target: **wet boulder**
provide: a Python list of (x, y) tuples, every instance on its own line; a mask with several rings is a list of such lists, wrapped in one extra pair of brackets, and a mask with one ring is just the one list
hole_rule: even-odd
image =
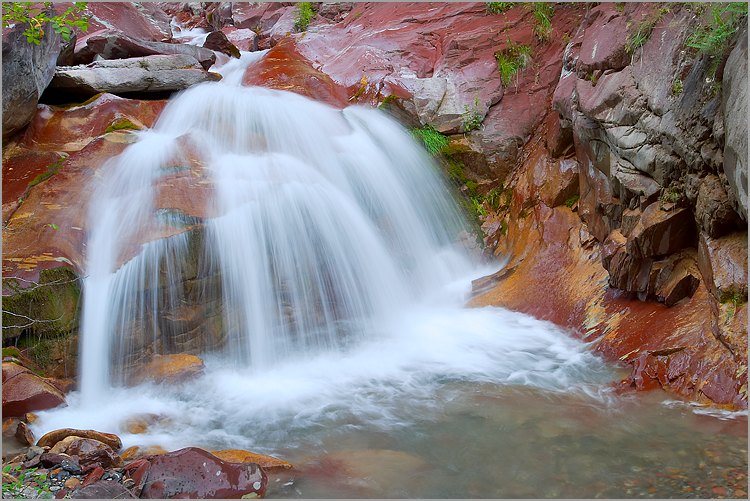
[(628, 239), (627, 247), (628, 254), (641, 258), (669, 255), (684, 248), (693, 246), (696, 240), (695, 227), (691, 211), (686, 208), (673, 208), (669, 210), (662, 209), (658, 201), (650, 205), (644, 210), (639, 222), (634, 227)]
[(237, 449), (229, 449), (223, 450), (211, 451), (211, 454), (226, 462), (239, 463), (254, 463), (259, 465), (265, 472), (276, 472), (293, 468), (292, 464), (277, 458), (270, 456)]
[(53, 408), (65, 403), (65, 396), (56, 388), (44, 379), (34, 374), (28, 369), (12, 362), (2, 362), (2, 413), (4, 417), (19, 417), (28, 412)]
[(240, 58), (240, 50), (231, 42), (230, 42), (226, 34), (221, 31), (213, 31), (207, 35), (203, 47), (204, 48), (225, 54), (235, 58)]
[(205, 367), (202, 360), (196, 355), (184, 354), (160, 355), (154, 355), (153, 359), (146, 365), (138, 370), (132, 381), (135, 385), (147, 381), (151, 381), (159, 383), (168, 383), (172, 384), (182, 382), (202, 375)]
[(150, 464), (140, 497), (144, 499), (187, 498), (232, 499), (254, 494), (261, 498), (266, 492), (267, 476), (256, 463), (234, 463), (226, 462), (201, 449), (190, 447), (148, 459)]
[(117, 467), (122, 464), (122, 460), (114, 451), (111, 447), (104, 443), (94, 439), (80, 437), (73, 435), (65, 438), (54, 445), (50, 450), (50, 454), (66, 454), (69, 456), (77, 456), (80, 466), (84, 472), (91, 470), (97, 467), (101, 467), (105, 469), (113, 467)]
[(224, 26), (221, 31), (226, 35), (229, 42), (230, 42), (241, 51), (246, 51), (250, 52), (258, 50), (258, 35), (250, 29), (244, 28), (238, 28), (231, 26)]
[(66, 438), (72, 436), (96, 440), (107, 445), (116, 451), (122, 447), (122, 443), (119, 437), (114, 434), (101, 432), (94, 430), (84, 430), (68, 428), (63, 428), (49, 432), (42, 436), (37, 442), (37, 446), (44, 447), (52, 447)]
[(731, 53), (724, 68), (723, 87), (724, 129), (726, 133), (723, 168), (729, 182), (730, 190), (730, 195), (738, 211), (747, 221), (748, 187), (748, 168), (747, 164), (748, 152), (748, 99), (747, 95), (748, 89), (748, 60), (747, 27), (737, 34), (738, 43)]
[(77, 499), (136, 499), (137, 497), (129, 490), (120, 483), (114, 480), (101, 480), (77, 489), (70, 494), (70, 498)]
[(742, 222), (732, 206), (731, 202), (719, 178), (714, 175), (707, 175), (702, 181), (699, 187), (695, 210), (695, 219), (703, 231), (711, 238), (716, 238), (726, 234), (740, 226)]
[(177, 54), (173, 55), (156, 55), (126, 59), (98, 61), (85, 66), (58, 67), (49, 88), (56, 92), (68, 92), (83, 96), (93, 96), (101, 92), (105, 92), (119, 95), (135, 93), (169, 93), (178, 91), (203, 82), (221, 80), (221, 75), (214, 73), (206, 72), (194, 57), (186, 54)]

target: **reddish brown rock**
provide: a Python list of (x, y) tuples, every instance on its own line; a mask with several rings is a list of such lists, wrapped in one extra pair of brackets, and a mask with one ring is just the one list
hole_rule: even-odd
[(65, 404), (65, 396), (42, 378), (35, 375), (28, 370), (13, 363), (3, 362), (2, 367), (3, 371), (2, 400), (2, 414), (6, 417), (22, 416), (27, 412), (52, 408)]
[(166, 454), (170, 452), (158, 445), (152, 445), (146, 447), (132, 446), (124, 450), (120, 455), (124, 461), (136, 460), (148, 456)]
[(580, 75), (584, 76), (596, 70), (620, 70), (629, 64), (631, 57), (625, 49), (630, 24), (626, 16), (616, 11), (611, 3), (602, 3), (592, 9), (588, 16), (588, 20), (591, 24), (589, 28), (585, 30), (576, 67)]
[(670, 211), (661, 210), (659, 201), (647, 206), (628, 238), (627, 253), (637, 258), (644, 258), (669, 255), (686, 247), (692, 247), (697, 240), (692, 215), (689, 209), (681, 208), (676, 208)]
[(711, 238), (701, 232), (698, 250), (698, 262), (700, 270), (710, 291), (719, 302), (736, 301), (746, 301), (748, 296), (748, 278), (747, 267), (748, 251), (747, 240), (748, 236), (746, 232), (739, 232), (717, 239)]
[[(172, 37), (170, 25), (170, 19), (155, 3), (101, 2), (88, 3), (82, 15), (88, 19), (88, 33), (114, 26), (133, 37), (153, 41), (169, 41)], [(61, 13), (68, 7), (61, 3), (56, 5), (57, 12)], [(84, 33), (78, 32), (79, 36)]]
[(242, 450), (232, 449), (222, 450), (211, 451), (211, 454), (226, 462), (239, 463), (254, 463), (259, 465), (265, 472), (275, 472), (290, 469), (293, 467), (290, 463), (274, 457)]
[(243, 85), (256, 85), (294, 92), (343, 109), (348, 103), (348, 96), (346, 90), (337, 84), (326, 74), (314, 68), (309, 61), (298, 53), (292, 40), (286, 40), (272, 48), (262, 59), (248, 67), (243, 79)]
[(240, 54), (239, 49), (231, 42), (229, 40), (226, 34), (221, 31), (213, 31), (207, 35), (205, 42), (204, 41), (203, 47), (209, 49), (226, 54), (232, 57), (239, 58)]
[(221, 30), (227, 37), (228, 41), (232, 43), (235, 47), (241, 51), (246, 51), (250, 52), (258, 50), (258, 37), (256, 33), (250, 29), (236, 28), (233, 26), (224, 26)]
[(703, 179), (698, 192), (695, 209), (695, 219), (703, 231), (711, 238), (717, 238), (724, 235), (741, 226), (742, 222), (733, 208), (726, 191), (716, 175), (708, 175)]
[(115, 480), (101, 480), (89, 485), (77, 489), (70, 494), (70, 497), (74, 499), (134, 499), (136, 498), (131, 491)]
[(266, 475), (258, 465), (250, 463), (243, 464), (225, 462), (203, 450), (195, 448), (186, 448), (174, 452), (149, 458), (150, 467), (140, 497), (144, 499), (159, 499), (181, 497), (216, 499), (226, 498), (231, 499), (254, 493), (261, 497), (265, 494), (267, 479)]
[(141, 369), (134, 377), (133, 382), (136, 384), (146, 381), (153, 381), (159, 383), (165, 382), (172, 384), (185, 381), (202, 375), (205, 367), (202, 360), (197, 356), (186, 354), (176, 354), (172, 355), (155, 355), (151, 362)]
[(95, 440), (103, 443), (110, 447), (115, 451), (119, 450), (122, 446), (122, 442), (118, 436), (114, 434), (101, 432), (94, 430), (83, 430), (68, 428), (63, 428), (49, 432), (41, 437), (37, 442), (37, 446), (42, 447), (51, 447), (68, 437), (73, 436)]
[(27, 446), (34, 445), (35, 441), (34, 435), (26, 423), (22, 422), (19, 422), (15, 434), (15, 438), (23, 445)]
[(80, 465), (84, 472), (99, 467), (106, 469), (113, 467), (119, 467), (122, 463), (122, 459), (115, 453), (111, 447), (101, 441), (90, 438), (85, 438), (73, 435), (65, 438), (57, 442), (50, 450), (50, 454), (65, 454), (78, 457)]

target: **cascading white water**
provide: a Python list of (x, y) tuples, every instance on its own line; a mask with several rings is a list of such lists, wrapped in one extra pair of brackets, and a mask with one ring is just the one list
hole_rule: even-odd
[[(158, 319), (183, 300), (181, 261), (200, 259), (220, 275), (223, 309), (224, 353), (238, 365), (259, 368), (277, 364), (292, 355), (339, 348), (376, 333), (383, 321), (421, 297), (469, 271), (469, 261), (455, 243), (464, 223), (430, 159), (403, 129), (379, 111), (357, 107), (339, 110), (292, 93), (239, 86), (242, 72), (255, 55), (246, 54), (223, 67), (224, 81), (193, 87), (171, 101), (152, 130), (139, 133), (138, 141), (106, 166), (92, 203), (81, 351), (81, 391), (84, 399), (94, 403), (112, 383), (109, 366), (118, 368), (139, 350), (149, 354), (170, 351), (170, 334)], [(217, 215), (206, 220), (203, 250), (190, 245), (184, 233), (145, 243), (139, 254), (123, 266), (121, 260), (150, 227), (159, 235), (178, 225), (161, 217), (155, 201), (160, 177), (190, 160), (182, 153), (186, 146), (198, 157), (206, 177), (215, 187), (215, 199), (208, 202)], [(136, 347), (132, 331), (140, 332)]]

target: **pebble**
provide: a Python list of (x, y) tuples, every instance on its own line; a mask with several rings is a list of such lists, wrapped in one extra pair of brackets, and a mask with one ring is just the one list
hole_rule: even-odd
[(78, 475), (82, 474), (82, 469), (78, 463), (70, 459), (65, 459), (59, 464), (63, 469), (74, 475)]
[(69, 477), (64, 483), (65, 488), (70, 490), (74, 489), (80, 485), (81, 481), (76, 477)]

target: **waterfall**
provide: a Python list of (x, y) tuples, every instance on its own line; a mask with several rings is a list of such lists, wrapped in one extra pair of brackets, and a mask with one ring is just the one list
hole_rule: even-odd
[[(380, 111), (357, 106), (339, 110), (292, 93), (240, 85), (242, 72), (257, 55), (248, 54), (221, 67), (224, 80), (195, 86), (170, 100), (153, 129), (136, 133), (137, 141), (102, 167), (102, 176), (92, 190), (81, 344), (81, 397), (92, 404), (111, 386), (126, 382), (125, 368), (146, 361), (152, 354), (184, 351), (218, 353), (228, 364), (261, 369), (304, 354), (341, 350), (379, 334), (391, 316), (469, 271), (469, 259), (456, 242), (465, 224), (434, 163), (402, 127)], [(178, 173), (189, 184), (182, 195), (197, 209), (190, 214), (165, 195)]]

